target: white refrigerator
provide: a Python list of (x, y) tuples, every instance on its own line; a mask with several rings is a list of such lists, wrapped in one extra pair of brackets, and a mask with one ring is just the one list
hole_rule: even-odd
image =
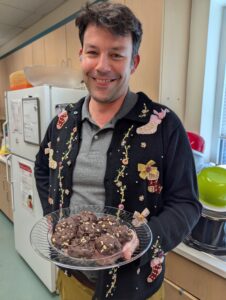
[(56, 267), (50, 262), (42, 258), (35, 252), (30, 243), (30, 233), (33, 226), (43, 215), (41, 205), (35, 184), (34, 173), (34, 160), (39, 148), (39, 145), (44, 136), (48, 125), (53, 117), (69, 103), (76, 102), (88, 93), (86, 89), (70, 89), (47, 86), (40, 86), (27, 89), (23, 89), (15, 91), (10, 91), (6, 93), (7, 128), (9, 141), (9, 147), (12, 154), (8, 162), (10, 165), (11, 174), (10, 179), (12, 195), (15, 243), (15, 247), (18, 252), (51, 292), (55, 292)]

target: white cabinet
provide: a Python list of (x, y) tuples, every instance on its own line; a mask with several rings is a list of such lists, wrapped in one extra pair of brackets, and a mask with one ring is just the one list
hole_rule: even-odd
[(6, 171), (6, 165), (4, 162), (0, 162), (0, 209), (12, 222), (13, 220), (12, 199), (11, 198), (11, 189), (10, 185), (7, 180)]

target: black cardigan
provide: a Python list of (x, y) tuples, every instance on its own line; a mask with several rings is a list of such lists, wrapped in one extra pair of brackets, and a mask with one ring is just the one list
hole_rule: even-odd
[[(152, 245), (145, 255), (139, 260), (111, 272), (107, 271), (100, 271), (94, 299), (106, 299), (125, 300), (129, 299), (139, 300), (146, 299), (156, 292), (162, 283), (164, 276), (164, 254), (178, 245), (192, 229), (199, 219), (201, 206), (197, 198), (197, 187), (196, 176), (192, 152), (186, 133), (179, 119), (174, 113), (164, 106), (153, 102), (144, 93), (138, 93), (139, 98), (134, 108), (123, 118), (116, 123), (111, 143), (107, 153), (107, 163), (104, 181), (106, 196), (105, 205), (117, 207), (122, 204), (124, 209), (131, 212), (137, 211), (142, 212), (146, 207), (150, 212), (148, 222), (153, 234), (153, 241)], [(44, 212), (46, 214), (62, 207), (69, 207), (72, 190), (72, 181), (73, 169), (79, 149), (81, 130), (81, 111), (84, 98), (77, 103), (70, 105), (66, 108), (66, 112), (59, 117), (55, 117), (49, 126), (36, 158), (35, 167), (35, 174), (37, 187)], [(115, 287), (110, 293), (110, 287), (114, 277), (114, 271), (116, 272), (116, 282)], [(150, 261), (154, 262), (155, 267), (150, 265)], [(156, 273), (156, 267), (160, 274)]]

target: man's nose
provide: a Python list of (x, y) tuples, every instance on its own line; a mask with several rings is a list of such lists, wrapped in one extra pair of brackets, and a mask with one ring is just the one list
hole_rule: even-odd
[(109, 55), (103, 54), (101, 54), (98, 58), (97, 67), (96, 65), (96, 70), (97, 70), (101, 72), (106, 72), (110, 71), (111, 67), (110, 64), (110, 60), (108, 56)]

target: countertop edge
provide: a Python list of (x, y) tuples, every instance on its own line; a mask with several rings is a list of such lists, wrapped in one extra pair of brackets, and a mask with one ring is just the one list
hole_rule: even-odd
[(181, 243), (172, 251), (188, 259), (193, 262), (210, 271), (224, 278), (226, 278), (226, 261), (224, 261), (215, 256), (212, 255), (192, 248), (182, 243)]

